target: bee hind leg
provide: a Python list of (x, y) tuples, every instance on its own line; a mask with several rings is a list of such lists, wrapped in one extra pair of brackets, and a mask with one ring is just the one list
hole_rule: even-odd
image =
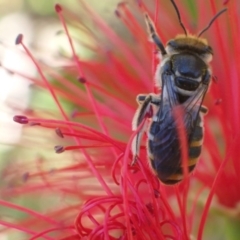
[[(137, 101), (139, 105), (139, 106), (134, 116), (132, 123), (132, 130), (136, 131), (139, 125), (143, 122), (146, 117), (151, 118), (153, 114), (152, 104), (156, 105), (160, 105), (160, 98), (154, 94), (144, 95), (145, 94), (141, 94), (137, 96)], [(144, 125), (135, 136), (132, 143), (132, 150), (133, 158), (132, 165), (135, 163), (139, 154), (140, 147), (143, 134), (145, 132), (147, 127), (146, 121)]]

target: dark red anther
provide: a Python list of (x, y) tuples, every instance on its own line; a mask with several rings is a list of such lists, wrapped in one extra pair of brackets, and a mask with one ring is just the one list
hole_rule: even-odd
[(215, 105), (220, 105), (222, 103), (222, 99), (220, 98), (215, 100)]
[(61, 153), (65, 151), (65, 148), (63, 146), (57, 145), (59, 146), (55, 146), (54, 149), (56, 153)]
[(60, 4), (56, 4), (55, 7), (56, 12), (58, 12), (58, 13), (62, 11), (62, 8)]
[(154, 214), (154, 209), (152, 203), (148, 203), (147, 205), (146, 203), (146, 206), (148, 210), (151, 214)]
[(57, 169), (53, 168), (49, 170), (49, 174), (53, 174), (57, 171), (55, 170)]
[(80, 112), (76, 109), (74, 110), (73, 110), (71, 114), (71, 118), (75, 118), (78, 114)]
[(223, 6), (224, 5), (228, 4), (229, 0), (224, 0), (223, 2)]
[(218, 80), (217, 76), (212, 76), (212, 79), (215, 84), (216, 82), (217, 84)]
[(121, 15), (119, 11), (117, 10), (114, 11), (116, 16), (119, 18), (121, 17)]
[(142, 0), (137, 0), (137, 3), (141, 8), (142, 4)]
[(132, 231), (132, 235), (135, 236), (136, 234), (136, 230), (133, 226), (131, 229)]
[(18, 123), (23, 124), (28, 124), (29, 122), (28, 118), (25, 116), (19, 115), (17, 115), (13, 117), (13, 120)]
[(64, 136), (60, 128), (56, 128), (55, 131), (58, 136), (62, 138), (64, 138)]
[(30, 175), (29, 172), (25, 172), (27, 173), (24, 173), (22, 177), (23, 177), (23, 181), (26, 182), (29, 178)]
[(83, 77), (79, 77), (78, 80), (79, 82), (84, 84), (85, 82), (86, 84), (86, 79)]
[(160, 196), (160, 192), (156, 189), (154, 189), (154, 192), (155, 198), (159, 198)]
[(23, 34), (19, 34), (16, 39), (15, 42), (16, 45), (21, 44), (23, 39)]

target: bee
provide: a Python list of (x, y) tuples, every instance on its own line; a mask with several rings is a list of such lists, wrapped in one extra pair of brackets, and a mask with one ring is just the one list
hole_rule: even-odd
[[(208, 44), (206, 39), (200, 37), (204, 32), (208, 30), (217, 17), (228, 9), (224, 9), (215, 15), (206, 27), (197, 36), (189, 35), (182, 22), (180, 14), (174, 0), (170, 0), (178, 16), (179, 23), (184, 31), (184, 34), (178, 35), (175, 38), (168, 41), (165, 48), (156, 31), (154, 24), (146, 12), (145, 19), (150, 37), (157, 47), (160, 54), (161, 61), (157, 68), (155, 75), (156, 85), (161, 90), (161, 94), (141, 94), (137, 96), (137, 101), (139, 106), (133, 118), (132, 127), (135, 131), (142, 123), (143, 127), (137, 132), (132, 143), (133, 165), (137, 159), (139, 154), (141, 141), (144, 131), (147, 131), (148, 138), (147, 143), (147, 151), (150, 165), (153, 170), (162, 183), (171, 185), (179, 182), (184, 178), (182, 161), (181, 156), (181, 140), (177, 131), (176, 119), (173, 114), (173, 109), (178, 106), (182, 108), (184, 113), (182, 117), (184, 125), (187, 141), (188, 155), (188, 173), (192, 172), (196, 165), (201, 153), (204, 132), (202, 116), (208, 112), (207, 108), (202, 104), (206, 93), (209, 87), (212, 75), (209, 64), (212, 59), (213, 54), (213, 50)], [(148, 127), (147, 121), (143, 123), (147, 117), (151, 123)]]

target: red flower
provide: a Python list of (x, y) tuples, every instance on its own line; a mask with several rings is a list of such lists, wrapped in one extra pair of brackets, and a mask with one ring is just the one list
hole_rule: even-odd
[[(52, 146), (56, 142), (63, 144), (55, 146), (55, 151), (62, 154), (48, 159), (40, 158), (34, 163), (21, 163), (5, 170), (5, 176), (22, 177), (23, 183), (15, 184), (10, 188), (2, 188), (2, 196), (13, 199), (22, 196), (40, 201), (41, 205), (40, 213), (10, 203), (1, 199), (2, 206), (25, 213), (27, 216), (18, 220), (14, 218), (14, 224), (10, 221), (0, 220), (6, 229), (15, 228), (30, 235), (29, 239), (59, 239), (64, 240), (89, 239), (189, 239), (192, 234), (202, 239), (203, 230), (213, 195), (217, 197), (220, 204), (234, 208), (239, 200), (237, 175), (240, 171), (238, 162), (239, 124), (239, 85), (238, 80), (240, 72), (238, 65), (240, 47), (237, 36), (238, 28), (237, 3), (230, 0), (228, 13), (218, 19), (205, 35), (214, 49), (213, 72), (217, 77), (206, 99), (206, 104), (209, 108), (209, 113), (205, 119), (205, 129), (204, 151), (196, 169), (190, 177), (174, 187), (162, 185), (149, 168), (146, 156), (146, 148), (142, 146), (140, 158), (135, 165), (131, 166), (131, 154), (130, 147), (135, 131), (132, 135), (131, 123), (136, 107), (135, 96), (140, 93), (148, 93), (156, 91), (153, 80), (157, 61), (153, 45), (149, 43), (145, 27), (137, 21), (136, 14), (143, 19), (141, 9), (147, 10), (155, 22), (160, 36), (164, 43), (181, 31), (173, 8), (170, 3), (158, 3), (147, 6), (142, 2), (134, 5), (122, 3), (118, 5), (116, 16), (124, 24), (132, 38), (129, 42), (118, 34), (84, 1), (79, 1), (84, 12), (84, 17), (74, 15), (66, 9), (56, 4), (56, 10), (62, 23), (72, 49), (71, 65), (55, 70), (37, 62), (24, 44), (22, 34), (17, 38), (16, 43), (22, 45), (29, 56), (33, 59), (39, 72), (39, 79), (31, 79), (37, 86), (47, 90), (55, 102), (58, 113), (41, 112), (35, 109), (24, 116), (15, 116), (14, 120), (31, 128), (54, 130), (61, 139), (51, 141)], [(97, 56), (90, 61), (84, 61), (76, 54), (74, 45), (65, 22), (65, 17), (85, 29), (95, 44), (86, 44)], [(223, 5), (222, 1), (216, 2), (212, 0), (208, 3), (198, 3), (196, 7), (199, 18), (198, 28), (202, 29)], [(183, 21), (192, 32), (197, 32), (191, 19), (197, 20), (189, 12), (189, 8), (182, 4), (178, 4)], [(202, 214), (196, 216), (197, 204), (204, 189), (209, 191)], [(52, 161), (65, 161), (64, 167), (56, 164), (54, 169), (46, 167)], [(71, 113), (63, 107), (63, 103), (75, 108)], [(50, 147), (43, 140), (41, 148)], [(45, 199), (54, 200), (54, 204), (47, 203)], [(155, 15), (151, 10), (154, 6)]]

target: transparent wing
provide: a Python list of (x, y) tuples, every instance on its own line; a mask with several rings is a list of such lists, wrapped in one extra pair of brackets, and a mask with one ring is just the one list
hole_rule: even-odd
[(179, 104), (179, 103), (176, 92), (175, 93), (174, 75), (175, 74), (171, 74), (163, 73), (162, 78), (162, 100), (164, 105), (167, 106), (172, 109), (175, 106)]
[(164, 125), (167, 123), (171, 123), (172, 121), (169, 122), (169, 117), (170, 119), (172, 114), (172, 110), (175, 106), (179, 105), (179, 103), (177, 95), (174, 89), (175, 89), (174, 84), (174, 74), (170, 74), (164, 73), (162, 75), (162, 88), (161, 101), (160, 110), (157, 115), (157, 119), (160, 123), (161, 125), (163, 124)]
[(199, 113), (205, 94), (208, 88), (208, 85), (202, 85), (195, 91), (193, 95), (188, 98), (184, 103), (180, 103), (178, 97), (178, 93), (176, 93), (175, 82), (175, 78), (174, 74), (162, 74), (162, 86), (161, 105), (157, 114), (157, 119), (154, 119), (150, 129), (150, 133), (153, 137), (149, 142), (149, 149), (150, 153), (154, 156), (154, 161), (152, 162), (152, 166), (158, 174), (159, 178), (164, 182), (170, 180), (175, 178), (179, 173), (182, 177), (181, 166), (181, 145), (176, 126), (177, 120), (173, 113), (175, 107), (181, 107), (183, 110), (183, 115), (178, 116), (183, 119), (186, 135), (189, 143), (190, 144), (194, 136), (196, 124), (200, 118)]
[(208, 89), (209, 84), (202, 84), (198, 90), (196, 90), (195, 94), (192, 96), (185, 102), (182, 105), (184, 109), (186, 117), (188, 116), (191, 120), (192, 129), (193, 127), (194, 129), (198, 116), (199, 116), (199, 112), (201, 108), (205, 95)]
[(198, 119), (200, 108), (201, 110), (202, 103), (208, 88), (208, 84), (203, 84), (197, 89), (193, 95), (188, 98), (185, 102), (180, 104), (177, 94), (175, 90), (175, 83), (174, 85), (175, 78), (174, 74), (163, 73), (162, 78), (162, 90), (161, 109), (158, 114), (158, 118), (162, 127), (174, 126), (174, 122), (175, 120), (172, 115), (173, 108), (177, 106), (181, 106), (183, 110), (184, 114), (183, 119), (186, 130), (188, 137), (190, 137), (191, 133), (195, 127)]

